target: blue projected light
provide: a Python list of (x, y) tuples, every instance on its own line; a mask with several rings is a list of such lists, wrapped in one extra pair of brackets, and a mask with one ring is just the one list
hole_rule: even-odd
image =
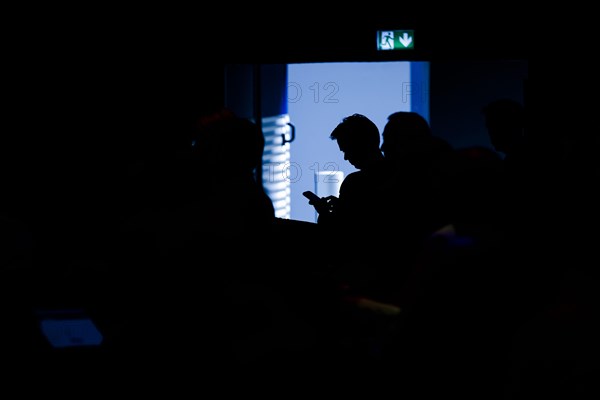
[[(339, 191), (337, 184), (327, 187), (322, 185), (333, 183), (332, 178), (343, 179), (356, 170), (351, 164), (346, 161), (336, 142), (330, 139), (330, 133), (343, 118), (357, 112), (370, 117), (381, 133), (390, 114), (400, 111), (414, 111), (429, 120), (429, 61), (388, 61), (384, 62), (349, 62), (301, 63), (288, 65), (289, 109), (289, 119), (296, 127), (296, 140), (290, 144), (289, 159), (277, 160), (265, 167), (264, 181), (271, 185), (283, 181), (287, 182), (290, 193), (290, 215), (292, 219), (315, 223), (315, 210), (301, 193), (311, 191), (320, 196)], [(282, 148), (279, 140), (275, 149)], [(337, 178), (338, 171), (342, 176)]]
[(103, 336), (91, 319), (81, 311), (63, 310), (53, 310), (39, 313), (41, 331), (53, 347), (58, 348), (86, 346), (97, 346), (101, 344), (103, 340)]

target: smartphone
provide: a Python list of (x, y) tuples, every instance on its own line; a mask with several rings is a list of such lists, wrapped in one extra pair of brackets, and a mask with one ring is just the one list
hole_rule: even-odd
[(305, 197), (314, 203), (315, 202), (317, 202), (321, 200), (321, 198), (314, 193), (310, 191), (306, 191), (302, 193)]

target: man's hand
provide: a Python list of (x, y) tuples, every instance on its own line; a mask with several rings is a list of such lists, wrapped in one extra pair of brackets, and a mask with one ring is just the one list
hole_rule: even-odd
[(339, 199), (335, 196), (329, 196), (313, 201), (309, 201), (309, 204), (313, 205), (319, 214), (324, 214), (331, 213), (335, 207)]

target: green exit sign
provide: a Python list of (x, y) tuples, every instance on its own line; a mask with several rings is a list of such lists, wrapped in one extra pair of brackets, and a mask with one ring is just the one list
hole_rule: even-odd
[(386, 31), (377, 31), (377, 50), (407, 50), (414, 49), (414, 30), (390, 30)]

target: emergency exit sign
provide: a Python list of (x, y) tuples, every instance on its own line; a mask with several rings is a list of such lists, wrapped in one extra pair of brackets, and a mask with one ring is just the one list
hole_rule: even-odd
[(377, 31), (377, 50), (409, 50), (414, 49), (414, 30), (390, 30), (386, 31)]

